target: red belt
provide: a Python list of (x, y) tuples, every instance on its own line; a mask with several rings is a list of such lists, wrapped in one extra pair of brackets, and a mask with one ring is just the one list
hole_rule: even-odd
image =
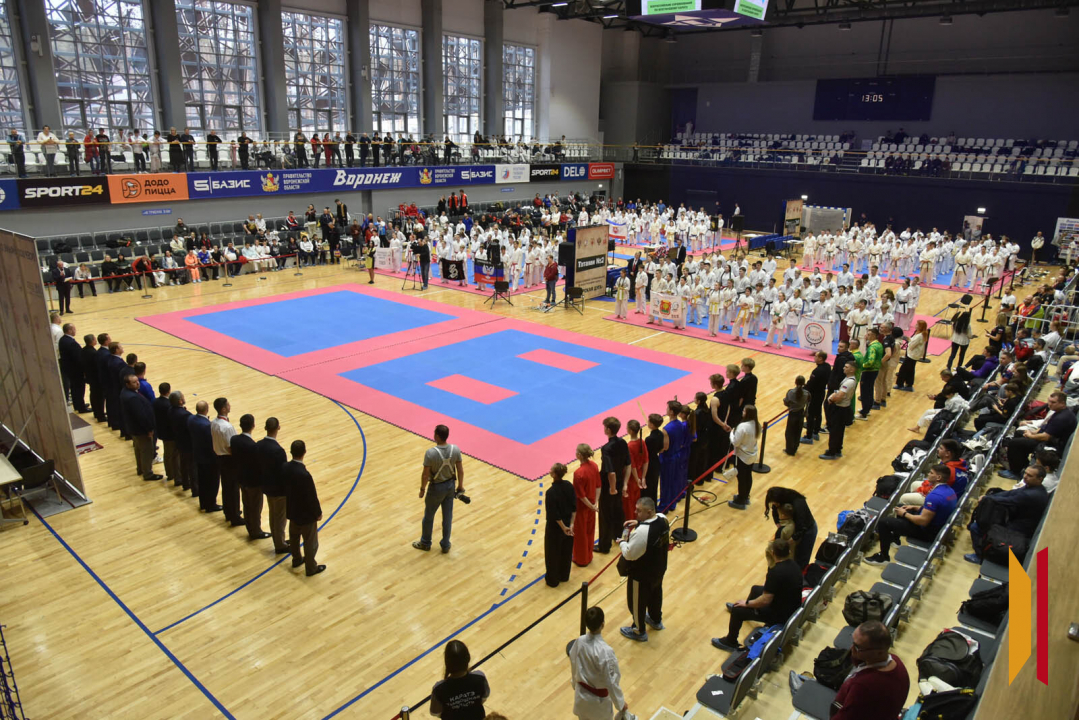
[(578, 682), (579, 686), (598, 697), (604, 698), (608, 697), (609, 693), (607, 689), (600, 689), (594, 688), (588, 685), (583, 682)]

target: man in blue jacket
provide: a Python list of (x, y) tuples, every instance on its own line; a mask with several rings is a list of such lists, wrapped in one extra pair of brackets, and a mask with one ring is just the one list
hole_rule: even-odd
[(137, 376), (129, 375), (125, 381), (125, 386), (121, 393), (121, 402), (124, 421), (124, 430), (133, 441), (137, 472), (147, 481), (161, 480), (162, 476), (153, 472), (155, 423), (153, 410), (148, 400), (139, 393), (139, 382)]
[(188, 427), (191, 439), (191, 448), (198, 485), (198, 495), (201, 510), (206, 513), (221, 511), (223, 507), (216, 502), (220, 483), (218, 460), (213, 445), (210, 421), (208, 417), (209, 405), (206, 401), (199, 401), (196, 406), (196, 414), (188, 419)]
[[(1027, 538), (1032, 538), (1049, 502), (1049, 496), (1043, 484), (1046, 473), (1045, 469), (1038, 465), (1031, 465), (1024, 469), (1023, 477), (1024, 487), (988, 495), (996, 507), (1001, 508), (1007, 513), (1007, 520), (1003, 523), (1006, 528), (1020, 533)], [(989, 527), (981, 528), (976, 521), (972, 521), (969, 526), (974, 553), (965, 554), (964, 559), (975, 564), (980, 564), (983, 560), (981, 553), (986, 544)]]

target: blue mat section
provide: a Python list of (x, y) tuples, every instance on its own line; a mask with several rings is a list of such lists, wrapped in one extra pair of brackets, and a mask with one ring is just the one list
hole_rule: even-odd
[(189, 318), (191, 322), (284, 357), (290, 357), (451, 320), (454, 316), (343, 290), (314, 296), (277, 301), (249, 307), (225, 310)]
[[(689, 374), (685, 371), (514, 330), (507, 330), (344, 373), (342, 377), (460, 420), (523, 444), (530, 444)], [(517, 392), (516, 396), (488, 405), (434, 388), (425, 383), (458, 374)], [(521, 354), (541, 348), (597, 363), (595, 367), (575, 373), (516, 357)]]

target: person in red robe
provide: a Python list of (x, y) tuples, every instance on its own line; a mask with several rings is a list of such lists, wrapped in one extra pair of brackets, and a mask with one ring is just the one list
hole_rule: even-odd
[(631, 473), (623, 491), (623, 505), (624, 517), (629, 518), (635, 517), (636, 504), (640, 497), (641, 490), (644, 486), (648, 460), (648, 453), (643, 440), (640, 436), (640, 422), (631, 419), (627, 423), (627, 428), (630, 438), (628, 442), (631, 464)]
[(589, 445), (583, 443), (577, 446), (576, 457), (580, 464), (573, 476), (573, 482), (577, 508), (573, 528), (574, 538), (572, 559), (577, 566), (586, 566), (592, 562), (600, 487), (600, 474), (596, 463), (591, 460), (593, 452)]

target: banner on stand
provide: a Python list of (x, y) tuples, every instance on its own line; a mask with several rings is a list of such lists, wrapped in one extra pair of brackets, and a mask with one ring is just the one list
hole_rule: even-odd
[(804, 317), (799, 324), (798, 333), (799, 343), (802, 348), (809, 349), (816, 351), (821, 350), (831, 354), (833, 342), (833, 323)]
[(678, 324), (685, 314), (686, 310), (684, 299), (678, 295), (652, 292), (650, 314), (652, 316), (657, 316), (662, 320), (670, 320)]

